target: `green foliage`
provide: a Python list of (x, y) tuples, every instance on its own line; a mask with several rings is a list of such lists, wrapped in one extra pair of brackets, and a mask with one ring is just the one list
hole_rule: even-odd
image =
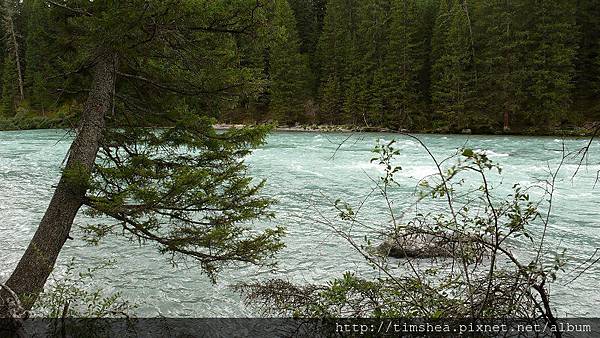
[(0, 103), (0, 113), (5, 116), (13, 116), (16, 110), (16, 104), (18, 96), (17, 77), (15, 66), (15, 61), (14, 57), (9, 54), (5, 57), (4, 61), (2, 75), (3, 73), (2, 90), (2, 95)]
[(478, 85), (479, 101), (478, 109), (483, 109), (487, 111), (486, 117), (498, 126), (500, 125), (502, 118), (505, 113), (513, 115), (517, 112), (521, 111), (524, 100), (524, 90), (521, 79), (522, 65), (519, 52), (523, 47), (517, 37), (518, 30), (516, 17), (517, 13), (521, 10), (516, 2), (489, 1), (481, 3), (476, 9), (476, 15), (483, 19), (476, 22), (475, 31), (482, 46), (476, 61), (480, 77)]
[(71, 167), (63, 169), (63, 178), (68, 187), (75, 193), (84, 193), (89, 189), (90, 185), (90, 173), (82, 163), (76, 163)]
[(576, 70), (574, 96), (578, 98), (573, 101), (577, 104), (582, 101), (585, 103), (580, 106), (585, 109), (585, 106), (590, 104), (589, 100), (592, 100), (591, 104), (596, 105), (600, 96), (600, 8), (594, 0), (583, 0), (578, 2), (576, 13), (576, 21), (578, 32), (578, 41), (577, 56), (575, 60)]
[[(17, 28), (20, 37), (22, 70), (25, 82), (25, 105), (40, 115), (52, 114), (60, 105), (75, 100), (82, 102), (90, 80), (86, 71), (98, 51), (115, 51), (123, 57), (122, 71), (130, 75), (120, 86), (119, 109), (127, 111), (127, 117), (119, 116), (111, 123), (120, 126), (132, 121), (150, 126), (171, 126), (177, 117), (169, 116), (163, 106), (187, 105), (225, 122), (245, 122), (277, 120), (282, 124), (309, 123), (368, 125), (392, 128), (459, 130), (466, 127), (480, 133), (502, 130), (504, 114), (508, 114), (510, 127), (517, 132), (534, 129), (551, 131), (565, 123), (580, 124), (597, 117), (599, 112), (600, 62), (595, 2), (590, 0), (576, 2), (564, 0), (540, 3), (528, 1), (400, 0), (282, 0), (258, 2), (247, 0), (238, 2), (189, 0), (175, 6), (161, 1), (105, 2), (73, 1), (68, 3), (75, 11), (48, 5), (43, 0), (26, 0), (15, 4)], [(19, 104), (15, 62), (6, 38), (0, 44), (1, 114), (12, 117)], [(252, 13), (252, 24), (246, 19), (229, 22), (227, 13)], [(248, 34), (226, 34), (231, 26), (235, 30), (248, 28)], [(208, 93), (228, 95), (228, 100), (221, 99)], [(195, 36), (190, 41), (181, 29)], [(145, 8), (142, 16), (133, 8)]]
[[(63, 94), (52, 115), (62, 119), (71, 115), (70, 106), (77, 112), (77, 102), (85, 102), (89, 87), (106, 85), (96, 76), (93, 83), (90, 72), (99, 58), (111, 57), (118, 61), (112, 71), (117, 78), (112, 96), (99, 98), (101, 104), (114, 107), (105, 117), (108, 128), (103, 127), (99, 156), (92, 172), (75, 163), (63, 172), (64, 182), (79, 195), (87, 195), (83, 202), (92, 216), (107, 216), (116, 223), (84, 226), (87, 240), (97, 244), (103, 236), (118, 233), (156, 245), (161, 253), (168, 254), (174, 264), (185, 257), (196, 260), (214, 282), (219, 269), (231, 264), (244, 263), (272, 266), (272, 257), (282, 248), (283, 228), (254, 228), (250, 222), (272, 217), (268, 209), (273, 201), (260, 195), (264, 182), (255, 182), (248, 175), (244, 160), (255, 146), (262, 144), (270, 126), (261, 126), (219, 133), (213, 129), (214, 119), (205, 117), (238, 108), (242, 99), (258, 95), (264, 88), (261, 65), (245, 60), (245, 56), (264, 48), (264, 27), (268, 27), (269, 17), (266, 3), (247, 0), (237, 2), (194, 0), (173, 2), (136, 0), (125, 2), (71, 1), (64, 7), (37, 1), (26, 1), (22, 12), (29, 28), (27, 63), (32, 76), (27, 77), (29, 96), (37, 90), (45, 92), (53, 87)], [(282, 24), (292, 17), (290, 7), (282, 7), (275, 20)], [(46, 98), (37, 95), (31, 102), (33, 110), (46, 107)], [(283, 41), (293, 41), (294, 35), (281, 25)], [(166, 122), (174, 127), (162, 130), (145, 128)], [(25, 110), (12, 121), (16, 122), (30, 114)], [(49, 55), (51, 62), (43, 63), (40, 54)], [(36, 73), (43, 73), (42, 81), (36, 82)], [(59, 73), (60, 83), (52, 80)]]
[(388, 124), (392, 123), (398, 127), (408, 127), (413, 126), (424, 106), (419, 93), (419, 76), (424, 66), (423, 58), (425, 53), (423, 36), (420, 35), (419, 28), (420, 15), (417, 1), (393, 1), (392, 7), (389, 44), (387, 48), (386, 61), (384, 67), (386, 76), (384, 78), (385, 87), (383, 91), (386, 103), (385, 109), (390, 116)]
[(573, 37), (576, 30), (575, 21), (575, 3), (568, 1), (555, 1), (551, 2), (542, 2), (529, 5), (520, 14), (527, 17), (523, 26), (523, 31), (519, 33), (519, 38), (523, 39), (524, 43), (523, 51), (525, 54), (522, 61), (525, 65), (524, 86), (527, 99), (524, 110), (529, 125), (538, 125), (547, 126), (556, 121), (559, 122), (564, 119), (571, 102), (572, 81), (574, 74), (574, 60), (576, 49)]
[(307, 122), (304, 113), (304, 106), (310, 95), (311, 75), (307, 55), (300, 54), (300, 42), (296, 29), (296, 24), (292, 10), (287, 0), (276, 0), (275, 5), (273, 23), (274, 27), (273, 42), (269, 49), (269, 69), (271, 80), (271, 101), (269, 106), (274, 117), (280, 124), (292, 124), (298, 122)]
[[(575, 3), (565, 1), (557, 1), (550, 3), (534, 3), (523, 1), (493, 1), (481, 3), (475, 10), (475, 15), (483, 20), (477, 21), (475, 29), (482, 47), (477, 60), (481, 77), (479, 93), (484, 105), (480, 108), (491, 112), (489, 118), (499, 124), (504, 113), (510, 113), (512, 123), (542, 128), (551, 128), (557, 123), (567, 119), (571, 103), (575, 65)], [(571, 120), (575, 121), (576, 117), (571, 114)], [(588, 67), (581, 63), (579, 67)]]
[(418, 318), (427, 313), (429, 318), (436, 318), (452, 312), (451, 308), (460, 307), (460, 303), (447, 295), (430, 288), (422, 284), (419, 279), (415, 278), (388, 279), (384, 278), (372, 279), (361, 278), (351, 273), (345, 273), (342, 278), (335, 279), (313, 294), (310, 303), (302, 304), (295, 304), (289, 309), (289, 313), (295, 317), (308, 318), (343, 318), (362, 317), (367, 314), (374, 318)]
[[(377, 273), (363, 271), (348, 273), (323, 285), (297, 285), (279, 280), (239, 285), (237, 289), (244, 294), (250, 304), (261, 304), (265, 313), (311, 318), (464, 318), (517, 318), (533, 320), (541, 317), (550, 322), (554, 320), (547, 285), (557, 280), (566, 258), (564, 252), (554, 255), (545, 251), (544, 232), (532, 230), (549, 227), (549, 214), (543, 216), (539, 210), (548, 208), (555, 188), (552, 180), (546, 183), (543, 196), (534, 199), (530, 192), (532, 188), (515, 184), (510, 194), (503, 196), (494, 190), (502, 172), (499, 164), (494, 162), (483, 152), (467, 148), (459, 149), (454, 156), (439, 162), (426, 147), (438, 172), (423, 179), (418, 185), (418, 206), (401, 213), (393, 205), (400, 182), (397, 173), (402, 169), (394, 162), (400, 152), (392, 141), (378, 144), (374, 151), (379, 155), (371, 160), (385, 168), (385, 174), (375, 183), (374, 190), (379, 196), (378, 200), (389, 212), (388, 217), (392, 225), (384, 238), (377, 234), (379, 230), (367, 225), (349, 203), (337, 200), (333, 208), (339, 212), (339, 221), (322, 220), (336, 233), (348, 241)], [(432, 245), (446, 247), (448, 254), (430, 259), (404, 257), (399, 260), (390, 260), (390, 249), (386, 246), (373, 247), (373, 243), (401, 238), (408, 235), (411, 239), (402, 245)], [(362, 242), (352, 230), (362, 225), (368, 233)], [(373, 203), (370, 195), (358, 204)]]
[(337, 77), (331, 76), (326, 82), (325, 81), (321, 90), (321, 112), (320, 121), (322, 122), (334, 124), (337, 123), (341, 123), (342, 120), (339, 116), (342, 110), (342, 106), (340, 100), (340, 90), (339, 81)]
[(437, 38), (439, 55), (432, 67), (432, 96), (433, 110), (438, 114), (454, 128), (458, 129), (470, 126), (471, 122), (469, 105), (473, 95), (475, 76), (473, 68), (472, 47), (469, 28), (470, 24), (462, 2), (458, 0), (454, 0), (447, 13), (443, 7), (438, 14), (439, 23), (436, 27), (435, 34), (442, 35)]
[(52, 42), (53, 36), (49, 33), (52, 32), (50, 11), (47, 10), (46, 2), (42, 0), (30, 0), (24, 2), (23, 15), (26, 22), (25, 57), (26, 70), (25, 75), (25, 85), (27, 89), (27, 94), (32, 108), (38, 111), (45, 112), (51, 108), (53, 104), (50, 93), (50, 87), (48, 83), (50, 77), (56, 74), (48, 61), (56, 51), (53, 49)]
[(267, 209), (273, 201), (259, 195), (265, 181), (253, 183), (243, 162), (253, 147), (262, 143), (269, 127), (247, 128), (218, 134), (212, 127), (213, 120), (189, 115), (186, 119), (181, 119), (175, 127), (160, 131), (136, 128), (125, 128), (108, 132), (100, 154), (100, 159), (94, 171), (89, 196), (90, 213), (95, 216), (108, 215), (118, 222), (111, 226), (90, 225), (85, 229), (90, 240), (94, 241), (110, 233), (125, 233), (142, 241), (156, 244), (161, 252), (171, 255), (173, 264), (185, 257), (196, 260), (207, 274), (214, 280), (218, 271), (223, 267), (232, 263), (271, 264), (270, 258), (283, 247), (281, 239), (285, 231), (280, 227), (259, 231), (249, 226), (248, 222), (273, 216)]
[[(319, 73), (319, 61), (316, 52), (319, 39), (322, 30), (324, 17), (326, 10), (326, 0), (291, 0), (290, 3), (294, 12), (295, 20), (297, 25), (297, 29), (300, 40), (300, 52), (308, 56), (311, 73), (315, 75)], [(311, 85), (311, 95), (315, 95), (317, 90), (316, 85), (316, 79), (313, 77)]]
[(65, 273), (59, 277), (55, 277), (51, 284), (38, 298), (32, 311), (33, 316), (48, 319), (44, 334), (50, 336), (66, 336), (105, 337), (110, 331), (110, 321), (105, 319), (112, 319), (116, 318), (129, 319), (134, 313), (136, 305), (124, 300), (120, 293), (109, 293), (104, 289), (92, 286), (96, 284), (95, 275), (99, 271), (111, 268), (116, 263), (112, 261), (106, 261), (101, 264), (82, 271), (76, 268), (76, 263), (74, 259), (67, 264)]
[(105, 290), (98, 288), (90, 288), (90, 284), (94, 282), (94, 277), (97, 272), (111, 267), (115, 262), (109, 261), (97, 266), (88, 268), (83, 271), (77, 271), (74, 259), (67, 266), (63, 276), (58, 279), (54, 280), (50, 287), (41, 294), (35, 304), (33, 311), (35, 316), (47, 318), (103, 318), (130, 317), (135, 306), (126, 301), (122, 300), (119, 293), (108, 294)]
[(356, 16), (357, 4), (353, 1), (330, 0), (327, 4), (327, 11), (324, 19), (323, 28), (317, 48), (317, 53), (320, 66), (320, 85), (319, 94), (322, 114), (321, 122), (339, 124), (346, 120), (342, 110), (343, 106), (348, 106), (346, 89), (352, 76), (351, 67), (356, 32), (354, 23), (351, 19)]

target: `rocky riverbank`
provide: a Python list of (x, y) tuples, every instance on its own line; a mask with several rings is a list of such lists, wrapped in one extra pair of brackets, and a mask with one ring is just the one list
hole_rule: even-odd
[[(600, 127), (600, 122), (589, 122), (581, 126), (570, 126), (567, 128), (558, 128), (551, 130), (525, 129), (517, 130), (492, 130), (472, 129), (450, 130), (445, 128), (429, 129), (418, 129), (414, 130), (404, 129), (393, 129), (381, 127), (351, 126), (353, 125), (325, 125), (313, 124), (289, 126), (279, 126), (275, 128), (276, 131), (287, 132), (315, 132), (348, 133), (355, 132), (400, 133), (439, 134), (457, 134), (508, 135), (547, 136), (582, 137), (595, 135)], [(55, 116), (41, 117), (43, 116), (18, 116), (9, 118), (0, 118), (0, 131), (17, 130), (52, 129), (65, 129), (73, 126), (77, 123), (73, 117)], [(241, 128), (247, 125), (242, 124), (232, 124), (218, 123), (213, 126), (219, 130), (227, 130), (233, 128)], [(169, 127), (169, 125), (156, 123), (155, 128)]]
[[(461, 130), (435, 129), (421, 129), (417, 130), (401, 129), (394, 129), (379, 127), (371, 127), (344, 125), (319, 125), (315, 124), (307, 125), (285, 126), (279, 126), (275, 128), (276, 131), (289, 132), (336, 132), (340, 133), (359, 132), (398, 133), (444, 134), (464, 134), (468, 135), (472, 134), (491, 135), (516, 135), (539, 136), (554, 136), (577, 137), (590, 136), (595, 135), (600, 125), (600, 122), (591, 122), (581, 126), (572, 126), (568, 128), (559, 128), (552, 130), (527, 129), (523, 130), (501, 130), (497, 131), (491, 130), (475, 130), (466, 128)], [(219, 130), (227, 130), (233, 128), (241, 128), (247, 125), (242, 124), (215, 124), (214, 127)]]

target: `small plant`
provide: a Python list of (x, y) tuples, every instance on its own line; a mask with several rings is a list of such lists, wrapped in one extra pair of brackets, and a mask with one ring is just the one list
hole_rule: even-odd
[(94, 282), (94, 277), (97, 272), (111, 267), (116, 263), (113, 261), (108, 261), (104, 262), (100, 265), (81, 271), (77, 270), (75, 260), (71, 260), (67, 265), (65, 272), (59, 279), (54, 276), (54, 281), (49, 288), (40, 295), (36, 302), (32, 312), (34, 317), (57, 318), (100, 318), (129, 317), (136, 306), (122, 299), (120, 293), (107, 294), (102, 288), (90, 288), (89, 285)]
[(47, 335), (63, 335), (68, 334), (74, 336), (104, 336), (105, 332), (112, 329), (110, 319), (119, 318), (131, 319), (137, 306), (122, 298), (120, 292), (112, 293), (107, 292), (101, 288), (92, 287), (97, 272), (109, 268), (114, 265), (115, 261), (107, 261), (92, 268), (88, 268), (82, 271), (77, 269), (76, 260), (71, 260), (67, 265), (65, 272), (60, 277), (52, 276), (54, 280), (49, 288), (40, 294), (31, 312), (33, 317), (48, 319), (49, 325)]
[[(414, 206), (401, 213), (394, 205), (394, 191), (403, 185), (397, 174), (403, 169), (393, 161), (400, 153), (393, 141), (376, 145), (374, 152), (378, 155), (371, 160), (384, 168), (384, 175), (374, 182), (373, 192), (355, 208), (340, 199), (333, 203), (339, 219), (331, 220), (322, 215), (319, 222), (329, 227), (356, 249), (377, 272), (378, 277), (359, 271), (349, 273), (324, 285), (297, 286), (283, 281), (237, 285), (238, 290), (245, 294), (250, 304), (259, 303), (267, 313), (310, 318), (380, 317), (393, 318), (440, 318), (453, 319), (476, 318), (544, 320), (550, 327), (558, 325), (551, 303), (548, 285), (557, 279), (565, 264), (565, 253), (550, 254), (545, 246), (557, 176), (568, 154), (563, 150), (562, 159), (548, 179), (530, 187), (514, 184), (508, 194), (499, 192), (495, 183), (501, 181), (502, 170), (499, 164), (492, 161), (485, 152), (463, 147), (446, 159), (438, 160), (419, 138), (408, 135), (425, 149), (436, 168), (436, 173), (418, 181)], [(391, 226), (361, 239), (352, 230), (365, 225), (359, 211), (368, 198), (376, 198), (385, 205)], [(390, 259), (390, 247), (395, 246), (401, 252), (421, 244), (424, 251), (436, 247), (437, 253), (425, 259), (415, 254), (402, 253), (400, 260)], [(531, 194), (532, 189), (540, 189), (542, 193)], [(409, 241), (399, 240), (408, 237)]]

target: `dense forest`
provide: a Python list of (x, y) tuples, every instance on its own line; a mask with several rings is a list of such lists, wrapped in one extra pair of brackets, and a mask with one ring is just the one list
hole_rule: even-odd
[[(0, 129), (66, 128), (62, 130), (1, 133), (2, 216), (9, 223), (0, 229), (0, 248), (9, 254), (0, 264), (0, 333), (25, 337), (28, 321), (41, 314), (59, 320), (62, 326), (42, 325), (68, 337), (66, 319), (117, 317), (132, 319), (118, 292), (105, 298), (86, 283), (99, 263), (129, 268), (97, 279), (96, 283), (126, 290), (143, 302), (141, 316), (241, 316), (262, 313), (262, 317), (447, 319), (499, 319), (557, 327), (562, 314), (595, 315), (597, 244), (597, 204), (592, 190), (600, 169), (589, 155), (597, 154), (600, 113), (600, 8), (594, 0), (152, 0), (0, 0), (1, 60)], [(276, 124), (293, 128), (387, 130), (467, 133), (555, 133), (594, 130), (590, 138), (486, 137), (399, 134), (358, 136), (337, 134), (279, 133), (266, 139)], [(164, 269), (146, 251), (120, 251), (125, 245), (154, 248), (174, 269)], [(62, 281), (61, 270), (66, 256), (74, 257)], [(240, 312), (241, 300), (260, 312)], [(258, 124), (218, 129), (216, 124)], [(78, 272), (74, 285), (67, 273)], [(212, 284), (220, 295), (210, 298)], [(576, 185), (577, 175), (589, 179)], [(235, 329), (226, 322), (217, 327)], [(248, 156), (261, 146), (258, 156)]]
[[(246, 123), (276, 121), (281, 125), (322, 124), (377, 126), (395, 129), (453, 131), (469, 128), (479, 132), (493, 132), (509, 126), (513, 131), (544, 130), (581, 126), (600, 117), (600, 8), (596, 0), (567, 1), (499, 0), (275, 0), (268, 2), (264, 23), (254, 36), (237, 39), (235, 57), (240, 67), (252, 71), (254, 84), (262, 88), (230, 105), (206, 106), (206, 113), (225, 123)], [(0, 117), (15, 120), (33, 118), (66, 121), (69, 116), (78, 114), (84, 95), (76, 77), (64, 75), (76, 73), (81, 65), (70, 56), (69, 46), (79, 43), (56, 33), (55, 24), (70, 19), (43, 0), (3, 0), (1, 11), (3, 36), (0, 57), (1, 100)], [(152, 124), (168, 123), (162, 118)]]

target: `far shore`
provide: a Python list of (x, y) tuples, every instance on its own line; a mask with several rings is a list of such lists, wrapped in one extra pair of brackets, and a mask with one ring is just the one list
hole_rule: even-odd
[[(458, 131), (452, 131), (439, 129), (423, 130), (394, 129), (379, 127), (365, 127), (342, 125), (314, 125), (278, 126), (273, 130), (284, 132), (315, 132), (338, 133), (367, 132), (406, 134), (404, 133), (427, 134), (463, 134), (468, 135), (472, 134), (479, 135), (512, 135), (535, 136), (568, 136), (575, 137), (592, 136), (595, 132), (595, 125), (570, 129), (558, 129), (551, 131), (530, 130), (524, 131), (513, 131), (513, 130), (489, 132), (479, 132), (469, 129), (465, 129)], [(212, 126), (218, 130), (237, 129), (252, 125), (240, 124), (228, 124), (218, 123)]]
[[(566, 128), (557, 128), (553, 130), (533, 129), (517, 129), (507, 130), (487, 128), (468, 128), (456, 130), (445, 128), (415, 129), (395, 129), (380, 127), (341, 125), (311, 124), (288, 126), (278, 126), (273, 130), (283, 132), (310, 132), (333, 133), (363, 133), (367, 132), (384, 133), (404, 134), (408, 133), (419, 134), (433, 134), (498, 135), (545, 136), (570, 137), (587, 137), (596, 135), (600, 130), (600, 122), (588, 122), (581, 126), (570, 126)], [(61, 118), (32, 117), (28, 118), (0, 118), (0, 131), (47, 129), (69, 129), (75, 124), (72, 120)], [(234, 128), (240, 128), (254, 124), (239, 124), (217, 123), (213, 125), (216, 130), (226, 130)], [(157, 125), (147, 127), (159, 128), (165, 128), (170, 126), (157, 124)]]
[[(364, 131), (365, 128), (344, 126), (338, 125), (303, 125), (299, 126), (293, 126), (291, 127), (279, 126), (275, 128), (276, 131), (297, 132), (351, 132)], [(216, 124), (212, 126), (218, 130), (238, 129), (252, 125), (238, 124)], [(368, 131), (379, 132), (408, 132), (407, 130), (397, 131), (385, 128), (368, 128)]]

